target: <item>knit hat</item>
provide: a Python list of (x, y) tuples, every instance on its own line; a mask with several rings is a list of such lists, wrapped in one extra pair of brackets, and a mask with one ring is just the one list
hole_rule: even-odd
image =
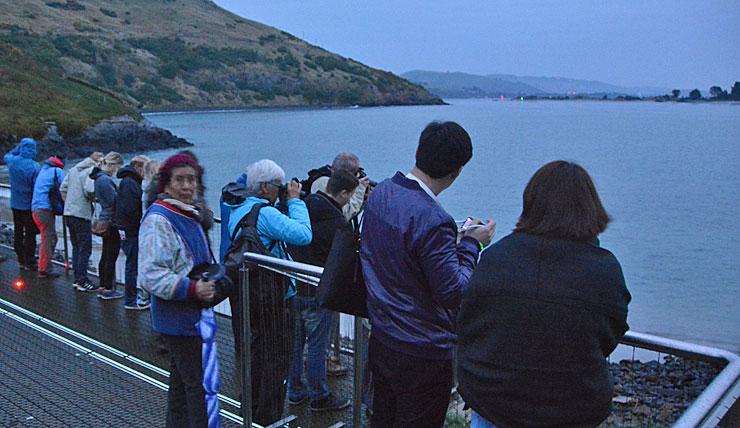
[(163, 193), (166, 185), (170, 182), (172, 170), (179, 167), (192, 167), (195, 171), (199, 178), (202, 173), (202, 169), (194, 158), (186, 154), (177, 154), (171, 156), (164, 161), (160, 167), (158, 172), (159, 178), (156, 193)]

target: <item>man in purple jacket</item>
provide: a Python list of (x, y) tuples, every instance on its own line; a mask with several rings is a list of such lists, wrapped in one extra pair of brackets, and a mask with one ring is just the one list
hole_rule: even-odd
[(457, 338), (454, 327), (454, 320), (463, 290), (467, 285), (482, 248), (490, 243), (495, 229), (495, 223), (489, 220), (485, 225), (475, 219), (475, 225), (459, 235), (454, 220), (440, 205), (437, 196), (454, 182), (472, 156), (472, 146), (469, 134), (455, 122), (432, 122), (422, 132), (416, 154), (416, 164), (409, 174), (398, 173), (377, 186), (369, 199), (365, 210), (361, 240), (361, 262), (368, 293), (368, 308), (372, 331), (369, 348), (369, 365), (373, 376), (374, 398), (371, 425), (375, 427), (443, 427), (453, 381), (452, 357)]

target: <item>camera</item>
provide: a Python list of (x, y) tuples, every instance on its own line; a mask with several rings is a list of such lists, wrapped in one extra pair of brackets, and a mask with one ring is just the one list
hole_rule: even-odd
[[(286, 183), (279, 186), (279, 197), (282, 201), (284, 199), (287, 192), (288, 184)], [(306, 193), (302, 190), (301, 189), (300, 195), (300, 199), (304, 199), (306, 195)], [(293, 177), (290, 181), (293, 182), (300, 183), (300, 181), (297, 177)]]
[(226, 274), (226, 269), (222, 264), (216, 263), (202, 263), (191, 270), (188, 274), (188, 278), (195, 281), (199, 280), (215, 282), (215, 291), (213, 300), (209, 302), (202, 302), (200, 306), (207, 307), (212, 307), (224, 300), (232, 293), (234, 285), (230, 278)]
[[(365, 177), (367, 177), (367, 175), (364, 169), (365, 168), (360, 167), (358, 170), (358, 178), (361, 179)], [(375, 181), (370, 179), (368, 182), (369, 187), (373, 187), (377, 186), (378, 183)]]

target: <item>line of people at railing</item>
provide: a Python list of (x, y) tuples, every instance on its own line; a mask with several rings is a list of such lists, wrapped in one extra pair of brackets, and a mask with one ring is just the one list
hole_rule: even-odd
[[(36, 140), (25, 138), (4, 157), (8, 169), (11, 188), (11, 203), (14, 225), (14, 246), (20, 268), (27, 271), (36, 271), (39, 279), (59, 277), (59, 273), (53, 270), (52, 261), (57, 243), (56, 217), (61, 215), (69, 231), (72, 250), (73, 288), (82, 292), (98, 291), (97, 296), (103, 300), (124, 299), (124, 308), (135, 310), (149, 309), (149, 296), (142, 288), (137, 289), (138, 231), (145, 200), (142, 190), (157, 172), (158, 161), (135, 155), (125, 167), (123, 157), (114, 151), (106, 154), (95, 152), (65, 171), (62, 155), (52, 156), (40, 164), (34, 160), (36, 153)], [(98, 265), (99, 283), (92, 282), (87, 273), (92, 252), (92, 234), (102, 237), (102, 249)], [(116, 284), (116, 262), (122, 249), (126, 257), (124, 291), (118, 290)], [(37, 262), (36, 255), (36, 234), (41, 234)]]
[[(167, 426), (215, 426), (218, 422), (218, 369), (215, 354), (213, 305), (228, 297), (231, 303), (236, 355), (241, 349), (240, 290), (231, 265), (244, 249), (321, 266), (327, 261), (335, 232), (362, 211), (360, 258), (371, 329), (368, 364), (373, 390), (371, 426), (443, 426), (456, 364), (460, 395), (472, 409), (472, 426), (596, 426), (610, 413), (612, 386), (605, 361), (628, 328), (626, 321), (629, 296), (619, 263), (610, 252), (600, 247), (598, 238), (610, 221), (588, 172), (573, 162), (553, 161), (538, 169), (525, 188), (522, 213), (514, 231), (491, 246), (496, 222), (471, 218), (458, 227), (437, 197), (454, 183), (473, 156), (470, 135), (455, 122), (432, 122), (423, 130), (417, 145), (415, 167), (371, 187), (355, 155), (341, 153), (322, 178), (316, 170), (305, 183), (285, 180), (285, 172), (271, 159), (251, 163), (239, 179), (222, 191), (222, 245), (219, 259), (225, 261), (226, 273), (211, 252), (207, 236), (209, 211), (204, 202), (203, 171), (193, 153), (180, 153), (164, 160), (153, 180), (149, 206), (139, 224), (138, 285), (151, 295), (153, 326), (162, 336), (171, 360)], [(337, 315), (317, 305), (315, 287), (262, 272), (250, 275), (252, 413), (255, 421), (266, 425), (281, 417), (285, 400), (296, 406), (309, 399), (311, 411), (338, 410), (350, 405), (348, 400), (334, 396), (327, 386), (326, 371), (329, 336)], [(304, 382), (304, 348), (308, 350)]]

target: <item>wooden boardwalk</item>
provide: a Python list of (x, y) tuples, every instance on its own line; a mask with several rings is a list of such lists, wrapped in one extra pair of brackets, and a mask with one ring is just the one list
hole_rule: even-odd
[[(0, 254), (8, 256), (8, 260), (0, 264), (0, 426), (15, 427), (69, 426), (150, 427), (164, 426), (166, 391), (162, 389), (167, 382), (168, 357), (157, 352), (156, 335), (151, 329), (150, 311), (126, 311), (121, 300), (105, 301), (98, 299), (94, 293), (81, 293), (71, 288), (72, 276), (63, 275), (55, 279), (37, 279), (36, 272), (20, 272), (12, 250), (0, 246)], [(226, 398), (221, 403), (222, 410), (238, 415), (238, 408), (233, 405), (238, 397), (232, 335), (229, 318), (218, 316), (219, 330), (217, 338), (222, 387), (221, 392)], [(299, 418), (291, 426), (314, 427), (329, 427), (340, 421), (351, 425), (351, 411), (312, 413), (305, 404), (285, 410)], [(330, 380), (333, 393), (348, 398), (352, 391), (351, 359), (345, 357), (343, 364), (350, 366), (349, 376)], [(222, 413), (223, 427), (239, 426)], [(20, 288), (14, 285), (19, 278), (26, 284)]]

